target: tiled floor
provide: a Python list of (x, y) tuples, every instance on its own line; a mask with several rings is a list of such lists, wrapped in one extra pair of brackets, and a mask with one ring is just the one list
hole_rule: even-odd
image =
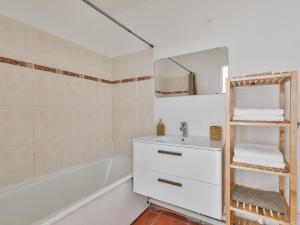
[(173, 211), (154, 205), (152, 205), (131, 225), (210, 225), (208, 224), (203, 222), (192, 220), (188, 217), (177, 213)]

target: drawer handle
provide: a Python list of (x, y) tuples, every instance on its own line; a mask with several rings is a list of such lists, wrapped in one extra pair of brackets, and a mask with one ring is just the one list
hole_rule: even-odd
[(158, 182), (164, 183), (175, 186), (180, 187), (182, 187), (182, 184), (177, 182), (166, 180), (167, 179), (158, 178)]
[(171, 155), (178, 156), (182, 156), (182, 153), (178, 152), (174, 152), (162, 150), (158, 150), (158, 153), (163, 154)]

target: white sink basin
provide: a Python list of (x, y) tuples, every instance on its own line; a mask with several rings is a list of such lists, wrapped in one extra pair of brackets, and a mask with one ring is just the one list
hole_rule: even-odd
[(151, 135), (153, 136), (147, 136), (134, 139), (134, 142), (153, 143), (168, 145), (182, 146), (186, 147), (197, 148), (203, 148), (211, 150), (220, 150), (222, 149), (224, 144), (223, 141), (213, 141), (208, 138), (210, 137), (190, 136), (186, 138), (185, 138), (178, 136), (157, 136)]
[(187, 144), (189, 139), (187, 137), (171, 136), (155, 136), (154, 139), (158, 142), (166, 143), (183, 144)]

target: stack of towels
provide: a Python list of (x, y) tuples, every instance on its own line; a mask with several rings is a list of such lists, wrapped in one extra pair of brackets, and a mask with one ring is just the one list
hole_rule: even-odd
[(282, 154), (276, 146), (261, 145), (255, 144), (236, 144), (234, 149), (234, 153), (233, 162), (249, 164), (261, 166), (268, 167), (283, 169), (286, 167), (284, 160), (284, 158)]
[(254, 121), (274, 121), (278, 122), (280, 121), (284, 121), (284, 110), (282, 109), (270, 109), (250, 108), (235, 108), (234, 111), (234, 115), (233, 120), (237, 120)]

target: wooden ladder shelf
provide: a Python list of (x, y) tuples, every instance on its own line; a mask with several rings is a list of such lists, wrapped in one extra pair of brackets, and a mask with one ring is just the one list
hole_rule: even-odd
[[(240, 217), (248, 216), (285, 225), (297, 225), (297, 109), (298, 75), (295, 71), (280, 73), (273, 73), (254, 74), (241, 77), (231, 78), (227, 79), (226, 114), (226, 193), (225, 197), (226, 209), (226, 225), (257, 225), (258, 223)], [(285, 159), (287, 154), (285, 149), (288, 140), (289, 161), (286, 160), (287, 167), (284, 169), (273, 168), (247, 164), (232, 162), (234, 151), (236, 126), (271, 127), (276, 127), (279, 131), (279, 148)], [(267, 85), (278, 85), (280, 90), (279, 99), (280, 108), (285, 109), (287, 96), (289, 99), (289, 108), (290, 115), (288, 120), (282, 122), (246, 121), (232, 121), (235, 104), (235, 90), (238, 88), (264, 86)], [(232, 194), (235, 183), (235, 170), (245, 170), (279, 176), (279, 188), (278, 192), (283, 200), (286, 209), (285, 213), (276, 212), (243, 202), (237, 202), (232, 199)], [(286, 188), (285, 179), (289, 179), (289, 184)], [(284, 197), (286, 192), (288, 192), (288, 200)], [(289, 138), (285, 138), (288, 130)], [(289, 90), (289, 96), (286, 94), (288, 88)], [(289, 84), (289, 88), (285, 87)]]

